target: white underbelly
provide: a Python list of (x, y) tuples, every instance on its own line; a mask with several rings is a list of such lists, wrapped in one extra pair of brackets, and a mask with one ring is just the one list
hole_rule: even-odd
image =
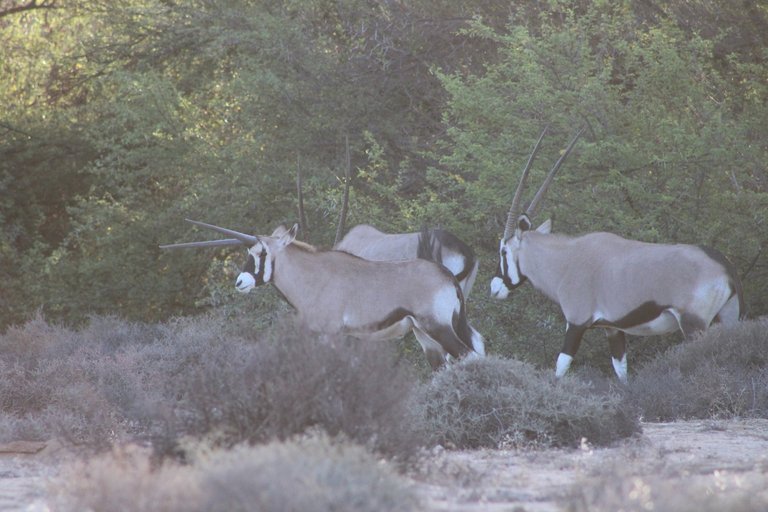
[(627, 333), (633, 335), (645, 336), (665, 334), (679, 330), (679, 324), (675, 315), (668, 311), (664, 311), (656, 318), (648, 322), (628, 328), (619, 329)]

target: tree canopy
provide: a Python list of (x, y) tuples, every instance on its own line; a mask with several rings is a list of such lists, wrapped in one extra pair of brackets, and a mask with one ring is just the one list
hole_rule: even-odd
[(757, 1), (582, 1), (418, 0), (413, 2), (216, 0), (2, 1), (0, 10), (0, 327), (22, 321), (39, 309), (51, 318), (74, 324), (93, 313), (114, 313), (148, 322), (222, 306), (260, 317), (280, 307), (280, 298), (268, 291), (246, 300), (234, 296), (230, 282), (243, 255), (230, 249), (163, 253), (158, 244), (205, 237), (181, 220), (187, 217), (254, 233), (269, 233), (277, 224), (297, 222), (295, 176), (301, 167), (312, 243), (332, 244), (346, 162), (344, 140), (349, 140), (353, 173), (349, 225), (365, 221), (386, 230), (418, 229), (423, 223), (445, 226), (476, 247), (482, 261), (477, 291), (470, 299), (473, 323), (500, 347), (543, 326), (551, 330), (557, 315), (534, 290), (525, 290), (513, 301), (495, 305), (483, 297), (511, 195), (530, 147), (545, 123), (551, 129), (530, 181), (536, 184), (576, 128), (586, 126), (585, 134), (546, 198), (540, 221), (554, 216), (556, 231), (571, 234), (603, 230), (646, 241), (711, 245), (727, 255), (743, 276), (749, 316), (768, 314), (768, 67), (768, 7)]

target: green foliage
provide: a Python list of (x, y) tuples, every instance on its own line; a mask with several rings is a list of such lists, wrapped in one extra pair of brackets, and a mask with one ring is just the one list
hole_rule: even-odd
[[(644, 241), (693, 243), (718, 247), (734, 262), (741, 275), (749, 274), (745, 291), (749, 314), (765, 312), (765, 295), (761, 284), (768, 277), (763, 249), (768, 232), (764, 217), (768, 202), (764, 170), (754, 164), (766, 156), (764, 130), (755, 130), (757, 119), (765, 120), (766, 104), (734, 91), (731, 81), (720, 72), (713, 54), (715, 41), (687, 31), (670, 20), (650, 24), (640, 21), (628, 2), (597, 2), (570, 8), (558, 3), (557, 16), (530, 19), (514, 15), (506, 31), (496, 31), (477, 21), (466, 33), (498, 43), (498, 62), (491, 62), (481, 74), (445, 73), (439, 75), (450, 97), (444, 115), (448, 130), (435, 155), (442, 167), (433, 170), (422, 202), (432, 212), (453, 211), (453, 226), (462, 237), (476, 243), (485, 259), (496, 262), (494, 236), (501, 232), (512, 192), (526, 158), (542, 126), (549, 123), (550, 134), (532, 172), (530, 187), (535, 187), (578, 125), (588, 130), (552, 187), (538, 223), (550, 216), (555, 217), (555, 231), (573, 235), (601, 229)], [(536, 330), (525, 317), (532, 307), (540, 310), (530, 316), (542, 319), (540, 306), (518, 292), (508, 307), (488, 320), (479, 330), (501, 332), (514, 348)], [(762, 89), (753, 66), (738, 72), (749, 86)], [(428, 199), (448, 190), (448, 200), (433, 205)], [(739, 104), (744, 100), (751, 105), (748, 113)], [(503, 316), (520, 319), (513, 323)]]
[[(231, 292), (231, 279), (242, 262), (242, 251), (222, 250), (163, 252), (157, 244), (209, 237), (181, 220), (189, 217), (260, 235), (296, 221), (295, 171), (303, 169), (311, 242), (331, 246), (341, 198), (345, 137), (349, 136), (353, 185), (348, 226), (365, 221), (391, 231), (413, 230), (425, 223), (443, 226), (474, 246), (481, 259), (481, 272), (469, 308), (473, 325), (487, 336), (490, 351), (550, 367), (561, 343), (562, 321), (558, 311), (529, 286), (504, 304), (491, 303), (483, 293), (495, 268), (497, 244), (514, 184), (538, 131), (547, 123), (551, 131), (530, 179), (534, 187), (574, 130), (583, 124), (588, 129), (551, 189), (540, 220), (553, 215), (557, 232), (574, 234), (603, 229), (640, 240), (712, 245), (728, 256), (743, 275), (749, 315), (768, 313), (768, 224), (768, 178), (765, 171), (768, 82), (765, 47), (768, 15), (760, 3), (702, 2), (528, 2), (419, 0), (411, 3), (328, 2), (202, 1), (176, 3), (154, 0), (119, 2), (96, 0), (0, 17), (0, 308), (0, 328), (23, 321), (39, 308), (52, 318), (75, 324), (95, 312), (151, 321), (218, 308), (231, 315), (246, 313), (266, 326), (285, 305), (267, 289), (245, 299)], [(590, 335), (578, 359), (609, 369), (601, 335)]]

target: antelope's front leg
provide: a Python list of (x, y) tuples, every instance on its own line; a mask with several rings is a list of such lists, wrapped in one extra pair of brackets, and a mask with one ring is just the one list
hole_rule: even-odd
[(579, 348), (583, 335), (587, 328), (586, 326), (579, 326), (568, 323), (567, 325), (564, 344), (561, 352), (558, 357), (556, 365), (556, 377), (561, 378), (568, 370), (575, 355)]

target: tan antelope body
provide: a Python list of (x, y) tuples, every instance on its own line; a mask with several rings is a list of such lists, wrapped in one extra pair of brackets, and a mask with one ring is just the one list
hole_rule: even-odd
[[(339, 242), (334, 245), (335, 250), (344, 251), (362, 258), (375, 261), (402, 261), (420, 258), (431, 260), (443, 265), (454, 275), (461, 287), (465, 298), (470, 295), (479, 267), (479, 263), (471, 247), (450, 232), (437, 228), (408, 233), (388, 234), (366, 224), (355, 225)], [(430, 238), (425, 244), (425, 236)]]
[(473, 333), (467, 323), (463, 295), (453, 276), (441, 266), (427, 260), (414, 260), (399, 262), (373, 262), (341, 251), (321, 251), (310, 245), (295, 241), (297, 225), (290, 230), (280, 227), (269, 236), (253, 236), (195, 221), (188, 222), (235, 237), (230, 239), (167, 245), (162, 248), (222, 245), (249, 245), (247, 262), (236, 283), (237, 290), (246, 293), (256, 286), (271, 282), (296, 310), (299, 318), (310, 329), (322, 333), (343, 333), (363, 338), (379, 340), (398, 338), (412, 330), (423, 349), (431, 366), (436, 368), (443, 364), (447, 355), (458, 358), (474, 352)]
[(576, 237), (551, 234), (551, 221), (547, 220), (533, 231), (531, 221), (540, 200), (563, 159), (574, 145), (576, 137), (559, 162), (553, 168), (526, 212), (518, 216), (519, 197), (531, 162), (541, 141), (540, 137), (522, 177), (508, 216), (507, 227), (500, 243), (500, 263), (498, 273), (491, 283), (492, 297), (506, 298), (510, 291), (527, 280), (560, 306), (567, 322), (565, 341), (556, 365), (556, 377), (564, 375), (579, 347), (583, 334), (587, 329), (598, 327), (607, 329), (613, 366), (619, 379), (627, 382), (626, 333), (644, 336), (673, 332), (679, 329), (687, 337), (707, 328), (714, 319), (729, 324), (736, 323), (744, 312), (741, 284), (735, 270), (722, 254), (712, 249), (683, 244), (657, 244), (625, 239), (614, 234), (599, 232)]

